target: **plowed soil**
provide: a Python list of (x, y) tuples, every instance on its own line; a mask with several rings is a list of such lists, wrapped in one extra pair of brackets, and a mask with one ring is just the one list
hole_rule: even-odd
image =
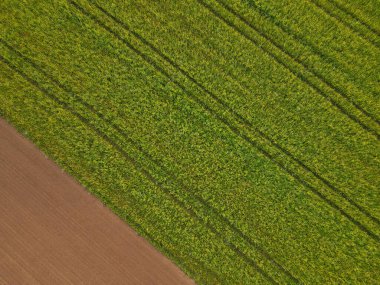
[(0, 284), (194, 284), (174, 264), (161, 254), (90, 194), (72, 178), (63, 172), (30, 142), (19, 134), (7, 123), (0, 118)]

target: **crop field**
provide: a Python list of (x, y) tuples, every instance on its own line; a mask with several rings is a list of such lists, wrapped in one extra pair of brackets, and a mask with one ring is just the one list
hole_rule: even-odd
[(230, 0), (154, 1), (78, 0), (28, 1), (2, 0), (0, 6), (0, 115), (10, 122), (64, 169), (170, 259), (199, 284), (379, 284), (380, 252), (380, 3), (376, 0)]

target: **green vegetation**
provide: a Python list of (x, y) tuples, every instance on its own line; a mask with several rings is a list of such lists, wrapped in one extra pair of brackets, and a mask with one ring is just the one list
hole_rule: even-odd
[(306, 0), (277, 1), (247, 0), (147, 1), (86, 0), (24, 1), (5, 0), (1, 2), (0, 81), (0, 114), (22, 131), (47, 154), (124, 219), (200, 284), (302, 284), (377, 284), (380, 261), (380, 177), (379, 173), (380, 133), (380, 30), (378, 1)]

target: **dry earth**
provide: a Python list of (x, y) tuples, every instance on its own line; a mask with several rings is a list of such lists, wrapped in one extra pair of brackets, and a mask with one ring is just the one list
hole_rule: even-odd
[(0, 118), (0, 284), (172, 284), (194, 284), (174, 264), (156, 250), (145, 240), (137, 235), (131, 228), (93, 197), (71, 177), (61, 171), (58, 166), (48, 159), (30, 142), (17, 133), (15, 129)]

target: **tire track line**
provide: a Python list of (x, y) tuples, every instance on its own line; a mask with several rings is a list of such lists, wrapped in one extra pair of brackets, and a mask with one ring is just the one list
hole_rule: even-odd
[[(335, 61), (329, 56), (324, 54), (313, 46), (313, 44), (306, 41), (301, 37), (295, 34), (293, 34), (291, 30), (287, 29), (280, 23), (276, 22), (271, 15), (265, 13), (252, 3), (253, 6), (257, 9), (261, 16), (265, 18), (281, 29), (285, 33), (286, 33), (296, 41), (294, 42), (299, 42), (302, 46), (310, 48), (310, 50), (319, 56), (319, 57), (328, 62)], [(250, 92), (248, 87), (244, 83), (240, 82), (235, 75), (231, 74), (231, 72), (224, 70), (221, 64), (217, 62), (213, 62), (231, 81), (235, 85), (240, 87), (243, 91), (240, 90), (239, 93), (249, 96), (251, 92)], [(205, 55), (210, 56), (220, 56), (227, 60), (227, 57), (221, 53), (213, 46), (213, 49), (208, 46), (205, 49), (206, 51)], [(196, 37), (202, 37), (199, 29), (193, 28), (190, 33)], [(337, 70), (341, 67), (336, 61), (332, 64)], [(373, 120), (380, 123), (378, 119), (363, 109), (369, 116), (373, 116)], [(164, 25), (167, 23), (161, 17), (158, 21)], [(157, 16), (153, 11), (149, 11), (151, 15), (153, 15), (158, 20)], [(144, 5), (144, 9), (148, 9), (150, 8)], [(190, 28), (187, 22), (187, 29), (191, 29)], [(349, 72), (345, 71), (349, 76), (350, 76)], [(143, 6), (138, 6), (142, 9)]]
[[(379, 125), (380, 125), (380, 121), (367, 111), (359, 105), (351, 98), (340, 88), (334, 85), (330, 82), (325, 79), (321, 74), (315, 71), (307, 64), (292, 55), (292, 54), (282, 47), (266, 34), (259, 30), (259, 28), (254, 26), (252, 23), (242, 16), (227, 4), (226, 4), (224, 0), (214, 0), (226, 10), (232, 14), (262, 37), (265, 39), (287, 56), (295, 62), (303, 67), (307, 71), (317, 78), (324, 84), (334, 91), (350, 103), (357, 109), (373, 121)], [(286, 68), (290, 71), (290, 66)], [(318, 52), (317, 55), (321, 55)], [(292, 34), (288, 33), (290, 36)]]
[[(303, 181), (307, 183), (307, 188), (312, 189), (312, 191), (320, 197), (325, 201), (329, 200), (328, 204), (339, 211), (346, 217), (350, 217), (349, 219), (360, 228), (376, 240), (379, 240), (379, 237), (353, 218), (333, 202), (315, 188), (301, 178), (291, 170), (287, 168), (281, 163), (275, 160), (273, 155), (271, 155), (255, 142), (245, 135), (237, 128), (233, 126), (224, 118), (219, 115), (200, 99), (189, 92), (178, 82), (172, 80), (169, 74), (160, 67), (157, 68), (157, 63), (152, 64), (150, 58), (138, 51), (138, 53), (144, 60), (170, 79), (177, 85), (196, 102), (204, 108), (220, 121), (226, 125), (231, 131), (240, 136), (247, 142), (256, 148), (276, 164), (284, 171), (300, 182)], [(250, 122), (237, 113), (223, 101), (220, 100), (216, 95), (212, 93), (194, 79), (185, 71), (169, 58), (163, 54), (155, 47), (135, 32), (128, 30), (142, 41), (174, 67), (184, 74), (188, 79), (199, 87), (204, 92), (211, 96), (216, 101), (230, 112), (247, 126), (255, 130), (259, 134), (296, 161), (298, 160), (304, 169), (312, 173), (312, 175), (319, 179), (319, 177), (323, 178), (322, 183), (329, 187), (334, 187), (332, 190), (337, 189), (337, 194), (356, 208), (373, 221), (380, 225), (380, 221), (351, 199), (343, 192), (335, 187), (317, 173), (314, 172), (308, 167), (296, 158), (288, 151), (272, 140), (262, 132), (254, 127)], [(131, 44), (111, 29), (100, 22), (95, 16), (96, 22), (115, 36), (115, 37), (129, 46)], [(124, 28), (126, 29), (130, 28), (124, 23), (110, 14), (109, 15), (113, 20), (125, 25)], [(99, 6), (99, 9), (103, 9), (104, 13), (109, 13)], [(332, 206), (331, 203), (335, 205), (336, 206)]]
[[(296, 33), (292, 29), (285, 25), (279, 20), (278, 20), (272, 15), (255, 3), (257, 1), (254, 0), (250, 1), (244, 1), (251, 7), (255, 10), (264, 18), (265, 18), (274, 25), (278, 27), (281, 31), (287, 34), (295, 40), (299, 42), (302, 46), (310, 48), (311, 51), (323, 60), (328, 63), (332, 65), (335, 69), (339, 70), (340, 69), (344, 71), (349, 77), (353, 77), (347, 67), (344, 66), (336, 60), (336, 58), (325, 53), (319, 49), (317, 45), (313, 44), (313, 43), (303, 36)], [(374, 120), (380, 124), (380, 119), (376, 118), (373, 114), (370, 114), (375, 117)], [(352, 79), (348, 79), (351, 81), (352, 83)]]
[(374, 47), (378, 49), (380, 49), (380, 45), (364, 34), (356, 28), (353, 25), (346, 21), (341, 17), (335, 14), (330, 11), (325, 7), (318, 2), (314, 0), (309, 0), (312, 4), (331, 18), (335, 19), (337, 21), (357, 35), (365, 41), (369, 43)]
[[(107, 118), (100, 112), (96, 110), (94, 106), (85, 101), (70, 89), (62, 84), (56, 79), (46, 72), (39, 66), (0, 38), (0, 42), (15, 53), (20, 57), (31, 65), (51, 81), (67, 93), (76, 98), (76, 100), (87, 108), (99, 118), (104, 121), (113, 128), (126, 140), (151, 161), (165, 172), (172, 179), (178, 183), (180, 187), (188, 192), (193, 193), (194, 191), (187, 186), (174, 174), (159, 162), (149, 153), (142, 148), (137, 142), (130, 138), (128, 134), (117, 125)], [(286, 269), (272, 257), (260, 246), (242, 232), (230, 221), (222, 215), (211, 205), (199, 195), (194, 194), (194, 196), (198, 202), (202, 204), (206, 209), (210, 209), (214, 214), (226, 224), (243, 240), (250, 246), (254, 248), (270, 262), (295, 282), (298, 283), (300, 282)], [(182, 92), (187, 92), (183, 86)]]
[[(91, 188), (91, 192), (93, 193), (108, 205), (112, 210), (116, 212), (119, 217), (123, 217), (126, 222), (138, 232), (145, 238), (155, 244), (160, 248), (173, 260), (179, 261), (177, 262), (183, 265), (188, 272), (193, 276), (197, 275), (194, 271), (185, 265), (186, 263), (182, 257), (177, 256), (164, 245), (159, 239), (155, 239), (153, 235), (143, 228), (141, 224), (137, 222), (134, 218), (123, 209), (118, 207), (113, 203), (111, 199), (104, 195), (95, 188)], [(86, 182), (84, 184), (90, 185), (91, 183), (81, 175), (77, 172), (69, 165), (65, 164), (65, 166), (73, 176), (80, 181)], [(200, 267), (204, 269), (216, 280), (221, 283), (219, 278), (216, 273), (212, 271), (202, 262), (198, 260), (192, 260), (193, 263), (200, 265)], [(139, 216), (136, 213), (135, 216)], [(186, 259), (189, 260), (188, 256)], [(80, 184), (84, 185), (83, 183)]]
[(363, 20), (361, 19), (347, 8), (345, 7), (341, 4), (334, 0), (330, 0), (329, 2), (343, 12), (350, 16), (373, 33), (378, 36), (380, 37), (380, 31), (377, 30)]
[[(258, 48), (271, 57), (280, 65), (286, 69), (292, 74), (306, 84), (315, 91), (328, 101), (335, 107), (343, 114), (348, 118), (359, 125), (365, 130), (377, 138), (377, 140), (380, 140), (380, 134), (378, 134), (376, 130), (368, 126), (359, 119), (344, 108), (328, 95), (328, 94), (315, 84), (310, 81), (306, 76), (298, 71), (293, 70), (278, 56), (263, 47), (260, 42), (254, 39), (240, 29), (228, 19), (224, 18), (221, 14), (208, 4), (201, 0), (195, 0), (200, 4), (208, 10), (216, 17), (223, 22), (232, 29), (238, 33), (243, 37), (249, 41)], [(257, 30), (255, 30), (259, 35), (268, 41), (273, 45), (273, 41), (270, 40), (265, 34), (261, 33)], [(333, 86), (324, 81), (320, 81), (339, 94), (344, 97), (343, 95), (336, 91), (336, 87)], [(277, 49), (286, 54), (288, 54), (277, 45), (276, 44)], [(239, 15), (232, 10), (229, 12), (237, 16)], [(311, 71), (306, 70), (307, 73)], [(301, 64), (296, 61), (294, 62)], [(361, 107), (356, 104), (356, 106)]]
[(116, 150), (152, 183), (164, 193), (169, 196), (172, 201), (187, 212), (188, 215), (202, 224), (214, 235), (222, 239), (226, 246), (236, 253), (237, 255), (272, 284), (278, 284), (275, 280), (264, 271), (256, 262), (251, 259), (235, 245), (226, 239), (209, 223), (207, 221), (203, 221), (195, 212), (182, 201), (177, 198), (172, 192), (164, 187), (162, 183), (152, 176), (150, 172), (144, 168), (135, 160), (124, 151), (122, 147), (121, 147), (105, 134), (89, 123), (90, 121), (74, 110), (70, 105), (51, 94), (44, 88), (39, 85), (37, 81), (29, 77), (1, 55), (0, 56), (0, 60), (14, 70), (27, 81), (48, 97), (68, 111), (80, 120), (84, 124), (88, 126), (98, 136), (105, 141)]

